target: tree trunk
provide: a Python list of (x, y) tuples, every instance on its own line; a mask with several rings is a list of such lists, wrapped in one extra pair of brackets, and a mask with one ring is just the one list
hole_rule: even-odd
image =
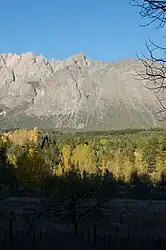
[(78, 234), (78, 225), (76, 221), (73, 222), (74, 230), (74, 234), (77, 238)]
[(31, 219), (29, 227), (27, 231), (27, 234), (29, 234), (33, 227), (36, 219), (36, 209), (33, 215), (32, 214), (32, 219)]
[(74, 230), (74, 234), (77, 238), (78, 234), (78, 225), (76, 212), (76, 208), (74, 205), (73, 210), (73, 224)]

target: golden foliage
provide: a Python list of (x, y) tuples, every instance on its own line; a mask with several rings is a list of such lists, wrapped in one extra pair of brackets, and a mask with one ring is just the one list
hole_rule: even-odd
[(60, 176), (64, 173), (63, 172), (62, 170), (63, 170), (61, 165), (60, 164), (54, 168), (53, 171), (53, 175)]
[(80, 144), (73, 150), (72, 161), (72, 162), (78, 164), (78, 166), (81, 172), (85, 171), (90, 172), (96, 172), (96, 168), (95, 163), (93, 157), (92, 151), (89, 145), (84, 144)]
[(64, 167), (64, 171), (66, 172), (70, 169), (71, 155), (71, 150), (69, 145), (64, 145), (62, 149), (62, 154)]
[(24, 152), (17, 157), (16, 163), (17, 169), (17, 173), (19, 177), (19, 179), (24, 181), (24, 185), (25, 184), (28, 186), (33, 186), (35, 183), (40, 181), (43, 177), (43, 176), (45, 169), (45, 162), (43, 158), (40, 154), (40, 153), (36, 151), (35, 145), (33, 142)]
[(32, 130), (15, 130), (10, 132), (4, 133), (3, 133), (1, 137), (4, 144), (8, 138), (8, 140), (15, 144), (22, 145), (26, 142), (32, 142), (36, 144), (37, 144), (38, 138), (38, 129), (36, 127)]
[[(145, 138), (140, 144), (140, 138), (137, 138), (138, 142), (133, 145), (133, 141), (129, 140), (125, 137), (120, 139), (118, 138), (113, 139), (101, 138), (95, 140), (89, 139), (88, 143), (83, 144), (82, 140), (78, 142), (77, 140), (73, 144), (68, 140), (60, 141), (62, 140), (57, 141), (55, 145), (52, 143), (45, 149), (40, 150), (40, 147), (37, 147), (38, 135), (38, 129), (34, 128), (33, 130), (17, 130), (2, 134), (2, 143), (7, 145), (7, 153), (8, 161), (16, 167), (19, 168), (20, 178), (26, 178), (27, 183), (35, 180), (42, 174), (44, 169), (50, 169), (50, 173), (54, 175), (62, 175), (70, 170), (71, 167), (77, 167), (81, 173), (85, 171), (89, 173), (97, 173), (100, 169), (100, 173), (104, 174), (107, 169), (116, 180), (120, 179), (126, 182), (129, 182), (132, 176), (133, 172), (137, 172), (138, 175), (147, 174), (154, 183), (160, 180), (161, 175), (166, 168), (166, 142), (161, 141), (159, 147), (159, 152), (153, 151), (156, 146), (154, 143), (154, 145)], [(154, 171), (149, 171), (152, 165)]]

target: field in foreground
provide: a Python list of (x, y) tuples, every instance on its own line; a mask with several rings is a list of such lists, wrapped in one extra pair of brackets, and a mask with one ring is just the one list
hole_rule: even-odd
[[(98, 222), (101, 221), (101, 222), (98, 228), (98, 233), (108, 232), (112, 235), (119, 235), (119, 234), (124, 236), (128, 234), (133, 235), (161, 236), (166, 237), (166, 201), (137, 200), (121, 199), (116, 199), (111, 201), (108, 207), (103, 207), (103, 215), (99, 218)], [(41, 212), (41, 205), (43, 201), (39, 198), (11, 198), (1, 201), (0, 210), (1, 228), (9, 228), (9, 210), (14, 210), (15, 214), (13, 222), (14, 229), (23, 229), (27, 230), (30, 220), (26, 219), (26, 215), (33, 210), (31, 209), (39, 207)], [(39, 221), (35, 221), (33, 230), (40, 231), (42, 227), (43, 231), (47, 228), (51, 231), (54, 227), (56, 231), (64, 231), (68, 232), (72, 231), (72, 225), (66, 225), (60, 221), (54, 221), (54, 218), (50, 216), (50, 217), (43, 216)], [(87, 224), (81, 223), (81, 230), (92, 229), (94, 221), (89, 220)]]

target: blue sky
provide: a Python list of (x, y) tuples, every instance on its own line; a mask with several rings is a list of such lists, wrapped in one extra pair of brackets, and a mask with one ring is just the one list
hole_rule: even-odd
[(57, 59), (63, 59), (79, 52), (84, 52), (86, 56), (92, 59), (97, 60), (114, 61), (126, 58), (131, 58), (136, 57), (136, 53), (141, 51), (145, 52), (145, 41), (150, 36), (154, 39), (157, 33), (161, 31), (156, 31), (154, 27), (148, 27), (142, 28), (138, 25), (142, 22), (138, 13), (138, 9), (129, 5), (129, 0), (42, 0), (0, 0), (0, 53), (6, 53), (10, 52), (15, 53), (20, 53), (32, 51), (38, 55), (42, 54), (50, 60), (53, 56)]

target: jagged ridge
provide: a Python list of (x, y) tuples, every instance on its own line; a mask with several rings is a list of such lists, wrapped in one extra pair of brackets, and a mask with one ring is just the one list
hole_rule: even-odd
[(134, 59), (128, 59), (117, 62), (110, 62), (94, 61), (89, 59), (82, 53), (70, 57), (63, 61), (53, 59), (49, 61), (42, 56), (37, 56), (30, 52), (21, 55), (11, 54), (0, 54), (0, 108), (7, 113), (0, 114), (0, 122), (1, 128), (12, 126), (18, 127), (40, 125), (41, 127), (58, 128), (111, 128), (116, 129), (127, 128), (154, 127), (159, 123), (153, 113), (158, 107), (154, 93), (144, 88), (142, 82), (137, 80), (133, 76), (135, 70), (139, 70), (141, 66), (140, 62)]

